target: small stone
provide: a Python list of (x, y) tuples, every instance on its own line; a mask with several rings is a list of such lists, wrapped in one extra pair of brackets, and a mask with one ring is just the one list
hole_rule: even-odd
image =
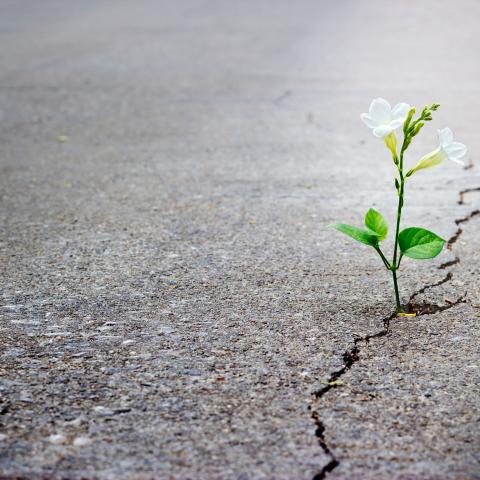
[(32, 403), (33, 401), (32, 397), (30, 396), (29, 392), (22, 391), (20, 394), (19, 399), (20, 402), (27, 403)]
[(103, 416), (113, 416), (114, 414), (113, 410), (103, 406), (96, 406), (95, 408), (94, 406), (94, 411), (99, 414)]
[(72, 420), (63, 423), (66, 425), (74, 427), (79, 427), (84, 421), (85, 420), (84, 417), (80, 416)]
[(80, 447), (85, 446), (91, 443), (91, 439), (88, 437), (76, 437), (73, 442), (73, 446)]
[(57, 445), (60, 445), (65, 443), (66, 441), (66, 437), (62, 434), (51, 434), (48, 439), (50, 443)]

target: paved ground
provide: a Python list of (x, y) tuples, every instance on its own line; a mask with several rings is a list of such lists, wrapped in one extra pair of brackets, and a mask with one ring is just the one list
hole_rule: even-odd
[[(373, 254), (325, 228), (333, 219), (354, 222), (372, 205), (384, 211), (392, 224), (395, 196), (391, 181), (393, 170), (383, 147), (358, 120), (375, 95), (419, 105), (438, 100), (444, 106), (413, 149), (410, 161), (435, 145), (435, 130), (448, 124), (469, 147), (473, 162), (479, 150), (478, 117), (480, 90), (478, 3), (472, 0), (383, 3), (379, 1), (226, 2), (216, 1), (4, 1), (0, 3), (0, 242), (1, 282), (0, 477), (5, 478), (194, 479), (480, 479), (479, 438), (479, 253), (480, 193), (470, 192), (459, 205), (459, 191), (480, 186), (478, 169), (463, 170), (450, 163), (415, 178), (408, 193), (404, 222), (429, 227), (451, 240), (451, 249), (431, 263), (406, 262), (401, 284), (404, 301), (427, 285), (413, 300), (430, 314), (383, 323), (393, 308), (390, 280)], [(344, 384), (330, 389), (324, 382), (337, 376)]]

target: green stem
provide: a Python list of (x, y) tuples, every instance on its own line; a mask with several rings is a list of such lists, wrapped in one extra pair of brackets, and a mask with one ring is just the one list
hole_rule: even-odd
[(390, 269), (392, 272), (395, 294), (396, 306), (397, 312), (403, 312), (400, 301), (397, 277), (396, 273), (399, 267), (401, 259), (401, 254), (397, 264), (398, 252), (398, 245), (401, 217), (404, 200), (404, 190), (405, 180), (403, 172), (403, 155), (406, 148), (406, 142), (404, 141), (401, 149), (399, 161), (397, 165), (400, 179), (399, 185), (397, 214), (395, 236), (395, 241), (393, 259), (392, 264)]
[(403, 310), (401, 306), (399, 293), (398, 284), (397, 280), (396, 269), (392, 269), (392, 272), (394, 287), (395, 292), (396, 308), (397, 313), (403, 312)]
[(400, 186), (398, 203), (397, 212), (396, 229), (395, 236), (395, 245), (394, 247), (393, 266), (397, 268), (398, 245), (398, 241), (400, 225), (401, 215), (403, 206), (404, 186), (405, 178), (404, 180), (401, 163), (399, 167), (400, 181)]
[(381, 250), (378, 244), (376, 247), (374, 247), (377, 252), (382, 260), (387, 270), (391, 270), (391, 266), (390, 264)]
[(399, 258), (397, 268), (397, 271), (400, 267), (401, 261), (403, 257), (403, 255), (401, 252)]

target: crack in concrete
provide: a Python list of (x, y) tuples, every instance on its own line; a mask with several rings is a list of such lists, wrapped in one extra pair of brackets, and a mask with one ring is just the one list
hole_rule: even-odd
[(443, 263), (437, 268), (440, 269), (444, 269), (454, 265), (460, 263), (460, 259), (457, 255), (453, 260)]
[(466, 303), (467, 291), (456, 300), (452, 301), (447, 300), (445, 305), (438, 305), (425, 302), (421, 303), (415, 303), (409, 304), (409, 309), (416, 312), (416, 316), (430, 315), (442, 312), (451, 308), (461, 303)]
[(465, 194), (473, 192), (478, 192), (480, 191), (480, 187), (475, 187), (471, 188), (468, 188), (463, 190), (459, 192), (459, 199), (457, 203), (460, 205), (465, 205), (464, 198)]
[(324, 435), (325, 427), (320, 418), (319, 417), (318, 412), (314, 411), (312, 413), (312, 417), (314, 420), (317, 427), (315, 433), (318, 439), (320, 445), (324, 452), (332, 458), (322, 469), (322, 470), (313, 477), (313, 480), (321, 480), (325, 478), (326, 474), (330, 472), (338, 466), (339, 462), (331, 451), (325, 440)]
[[(363, 342), (367, 345), (371, 339), (385, 336), (389, 333), (390, 325), (390, 321), (397, 315), (393, 313), (383, 319), (383, 328), (374, 334), (367, 335), (367, 336), (354, 339), (354, 343), (352, 348), (344, 352), (342, 356), (343, 362), (343, 368), (333, 372), (330, 376), (325, 387), (324, 387), (312, 393), (317, 400), (321, 398), (331, 390), (340, 386), (337, 381), (341, 377), (360, 359), (359, 355), (361, 350), (359, 344)], [(318, 439), (320, 446), (326, 455), (332, 459), (313, 477), (313, 480), (321, 480), (325, 479), (327, 474), (335, 469), (340, 464), (339, 460), (329, 447), (324, 436), (325, 427), (317, 410), (312, 410), (311, 415), (317, 427), (315, 433)]]
[(456, 242), (462, 233), (463, 231), (461, 227), (458, 226), (462, 224), (469, 221), (469, 220), (477, 215), (480, 215), (480, 209), (479, 209), (472, 211), (470, 214), (465, 217), (458, 219), (455, 220), (455, 223), (458, 227), (455, 233), (447, 242), (447, 249), (450, 250), (452, 249), (452, 245)]
[(452, 272), (448, 272), (445, 277), (441, 280), (433, 284), (428, 284), (423, 287), (412, 294), (407, 305), (410, 305), (417, 296), (422, 294), (426, 292), (428, 290), (432, 288), (434, 288), (450, 281), (453, 275)]
[[(383, 328), (375, 333), (354, 339), (352, 348), (344, 352), (342, 356), (344, 367), (331, 373), (326, 385), (320, 389), (312, 393), (316, 400), (320, 399), (330, 391), (340, 386), (338, 380), (360, 360), (361, 345), (367, 346), (372, 339), (383, 337), (389, 334), (391, 321), (397, 316), (394, 312), (382, 319)], [(444, 278), (435, 283), (427, 285), (412, 293), (406, 306), (408, 312), (415, 312), (417, 316), (431, 315), (445, 311), (461, 303), (466, 303), (467, 291), (454, 301), (448, 301), (443, 305), (439, 305), (427, 303), (415, 303), (414, 299), (428, 290), (434, 288), (451, 281), (453, 274), (449, 270)], [(324, 480), (328, 474), (340, 465), (340, 461), (328, 444), (325, 438), (325, 432), (326, 428), (320, 417), (319, 412), (309, 405), (311, 416), (316, 426), (315, 434), (319, 444), (325, 454), (330, 457), (330, 461), (315, 475), (312, 480)], [(469, 215), (455, 220), (457, 230), (447, 243), (447, 248), (451, 251), (453, 243), (457, 242), (463, 231), (459, 226), (480, 214), (480, 209), (471, 211)], [(464, 205), (464, 197), (466, 193), (480, 191), (480, 186), (459, 191), (459, 204)], [(437, 269), (445, 269), (461, 262), (457, 255), (455, 259), (441, 264)]]

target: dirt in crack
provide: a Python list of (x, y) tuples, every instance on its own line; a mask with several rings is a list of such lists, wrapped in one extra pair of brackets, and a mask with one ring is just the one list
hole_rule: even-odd
[(430, 315), (442, 312), (462, 303), (466, 302), (467, 293), (465, 292), (463, 295), (454, 301), (447, 301), (447, 303), (443, 305), (438, 305), (425, 302), (419, 303), (412, 302), (407, 305), (407, 312), (415, 312), (417, 316)]
[[(331, 373), (326, 385), (313, 393), (314, 397), (318, 400), (330, 391), (341, 386), (337, 381), (360, 360), (361, 347), (369, 344), (370, 340), (382, 337), (387, 336), (390, 330), (390, 323), (396, 316), (395, 312), (383, 319), (383, 328), (377, 333), (354, 339), (353, 347), (343, 353), (343, 367), (340, 369)], [(428, 290), (439, 286), (450, 281), (453, 276), (452, 272), (448, 272), (444, 278), (437, 282), (432, 284), (428, 284), (412, 294), (406, 306), (407, 312), (415, 312), (417, 316), (430, 315), (445, 311), (461, 303), (466, 303), (467, 292), (454, 301), (439, 305), (424, 302), (422, 303), (415, 302), (415, 298), (424, 293)], [(312, 410), (311, 416), (317, 427), (315, 432), (320, 446), (326, 455), (330, 456), (330, 461), (314, 476), (312, 480), (324, 480), (328, 474), (340, 465), (340, 461), (332, 451), (325, 438), (325, 427), (317, 410)], [(467, 222), (474, 217), (480, 214), (480, 210), (475, 210), (465, 217), (454, 220), (458, 228), (456, 232), (447, 242), (447, 247), (450, 251), (453, 245), (459, 238), (464, 231), (458, 226)], [(459, 204), (464, 204), (464, 195), (469, 192), (480, 191), (480, 187), (468, 189), (459, 192)], [(445, 269), (460, 262), (459, 257), (455, 257), (455, 259), (440, 265), (438, 269)]]

